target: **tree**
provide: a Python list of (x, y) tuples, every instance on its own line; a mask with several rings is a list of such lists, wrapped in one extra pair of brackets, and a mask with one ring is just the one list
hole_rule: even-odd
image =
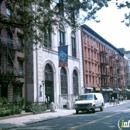
[[(35, 39), (33, 40), (34, 44), (41, 43), (42, 45), (45, 41), (47, 36), (47, 32), (48, 30), (53, 32), (54, 30), (53, 26), (58, 27), (59, 23), (63, 21), (64, 21), (64, 23), (69, 25), (74, 29), (75, 29), (79, 26), (80, 22), (78, 21), (84, 21), (88, 20), (93, 19), (96, 21), (96, 15), (95, 17), (96, 12), (102, 8), (103, 6), (107, 6), (107, 1), (103, 0), (81, 0), (83, 1), (77, 0), (2, 0), (0, 3), (5, 2), (6, 9), (7, 7), (8, 9), (8, 16), (1, 13), (0, 16), (0, 25), (1, 29), (4, 26), (14, 28), (18, 28), (22, 30), (24, 35), (23, 35), (25, 39), (31, 38)], [(79, 11), (81, 11), (85, 13), (80, 19), (79, 17)], [(53, 1), (58, 1), (57, 3)]]
[[(42, 46), (46, 41), (48, 31), (54, 32), (54, 26), (58, 28), (59, 23), (64, 21), (64, 23), (69, 25), (70, 26), (74, 29), (76, 29), (82, 23), (80, 22), (84, 23), (87, 20), (94, 19), (97, 23), (98, 21), (95, 13), (104, 7), (108, 7), (108, 2), (113, 0), (1, 0), (0, 5), (1, 5), (4, 1), (7, 9), (8, 7), (8, 17), (1, 13), (0, 16), (0, 27), (1, 29), (4, 25), (5, 26), (13, 28), (18, 28), (22, 30), (24, 35), (24, 39), (32, 38), (34, 44), (41, 43)], [(129, 8), (130, 7), (130, 3), (126, 2), (125, 4), (119, 3), (118, 4), (118, 0), (115, 0), (118, 8), (128, 7)], [(126, 15), (126, 20), (129, 19), (128, 15), (127, 17)], [(79, 19), (79, 13), (81, 14)]]
[(130, 7), (130, 2), (127, 0), (123, 1), (119, 0), (115, 0), (117, 1), (115, 3), (118, 9), (127, 8), (128, 9), (128, 13), (127, 11), (124, 16), (124, 20), (122, 22), (126, 24), (126, 26), (130, 26), (130, 11), (129, 13)]

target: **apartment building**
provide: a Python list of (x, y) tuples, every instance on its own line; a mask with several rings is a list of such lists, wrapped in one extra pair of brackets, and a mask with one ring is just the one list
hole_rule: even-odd
[(124, 68), (126, 63), (124, 61), (124, 54), (120, 52), (117, 48), (107, 41), (93, 30), (86, 25), (82, 25), (81, 28), (82, 49), (83, 55), (83, 68), (84, 84), (85, 92), (92, 92), (90, 91), (102, 92), (105, 100), (105, 102), (107, 102), (111, 93), (114, 93), (117, 98), (119, 97), (119, 93), (121, 92), (123, 87), (125, 87), (125, 83), (126, 77), (125, 75), (126, 71)]
[[(127, 79), (127, 86), (129, 86), (130, 84), (130, 51), (127, 51), (123, 48), (118, 48), (119, 50), (120, 51), (124, 54), (127, 60), (127, 63), (126, 68), (127, 72), (126, 73), (128, 78)], [(130, 92), (129, 89), (128, 91)]]
[[(24, 69), (24, 59), (25, 61), (24, 54), (24, 50), (22, 47), (23, 43), (22, 32), (18, 28), (14, 28), (9, 25), (4, 25), (4, 23), (0, 29), (0, 97), (3, 97), (8, 98), (9, 102), (17, 102), (17, 100), (21, 97), (25, 97), (25, 90)], [(2, 1), (0, 3), (0, 13), (4, 15), (8, 19), (9, 19), (11, 15), (10, 2)]]

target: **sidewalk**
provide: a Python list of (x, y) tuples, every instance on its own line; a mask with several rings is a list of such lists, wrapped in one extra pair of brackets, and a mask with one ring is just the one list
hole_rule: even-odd
[[(48, 120), (61, 117), (70, 115), (75, 114), (75, 110), (74, 109), (70, 110), (64, 109), (56, 109), (56, 112), (52, 112), (48, 111), (44, 113), (40, 114), (32, 115), (28, 115), (20, 117), (11, 118), (7, 119), (1, 119), (0, 122), (0, 130), (3, 129), (7, 129), (14, 128), (18, 126), (23, 126), (30, 123), (39, 122), (44, 120)], [(116, 106), (114, 105), (109, 103), (105, 103), (105, 107), (104, 108)], [(130, 101), (121, 101), (120, 104), (116, 104), (119, 105), (130, 102)]]

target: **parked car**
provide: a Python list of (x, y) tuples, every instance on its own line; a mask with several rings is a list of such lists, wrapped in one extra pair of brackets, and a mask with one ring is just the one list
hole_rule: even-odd
[(78, 112), (81, 111), (89, 111), (90, 110), (95, 113), (95, 109), (97, 108), (101, 108), (100, 109), (102, 112), (104, 108), (104, 99), (102, 94), (100, 93), (87, 93), (79, 95), (78, 100), (77, 98), (75, 102), (75, 106), (76, 114), (80, 113)]

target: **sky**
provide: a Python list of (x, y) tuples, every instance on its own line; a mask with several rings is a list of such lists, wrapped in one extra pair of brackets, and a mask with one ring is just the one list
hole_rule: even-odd
[(119, 10), (119, 8), (118, 10), (114, 4), (109, 4), (109, 6), (108, 8), (104, 8), (100, 10), (97, 14), (98, 17), (98, 21), (99, 19), (100, 21), (101, 22), (97, 23), (93, 21), (88, 21), (84, 24), (88, 24), (86, 25), (88, 26), (101, 36), (106, 40), (112, 44), (117, 48), (123, 48), (127, 51), (130, 50), (130, 27), (128, 27), (124, 24), (126, 23), (121, 23), (121, 21), (122, 21), (124, 17), (124, 13), (128, 12), (128, 10), (124, 9)]

